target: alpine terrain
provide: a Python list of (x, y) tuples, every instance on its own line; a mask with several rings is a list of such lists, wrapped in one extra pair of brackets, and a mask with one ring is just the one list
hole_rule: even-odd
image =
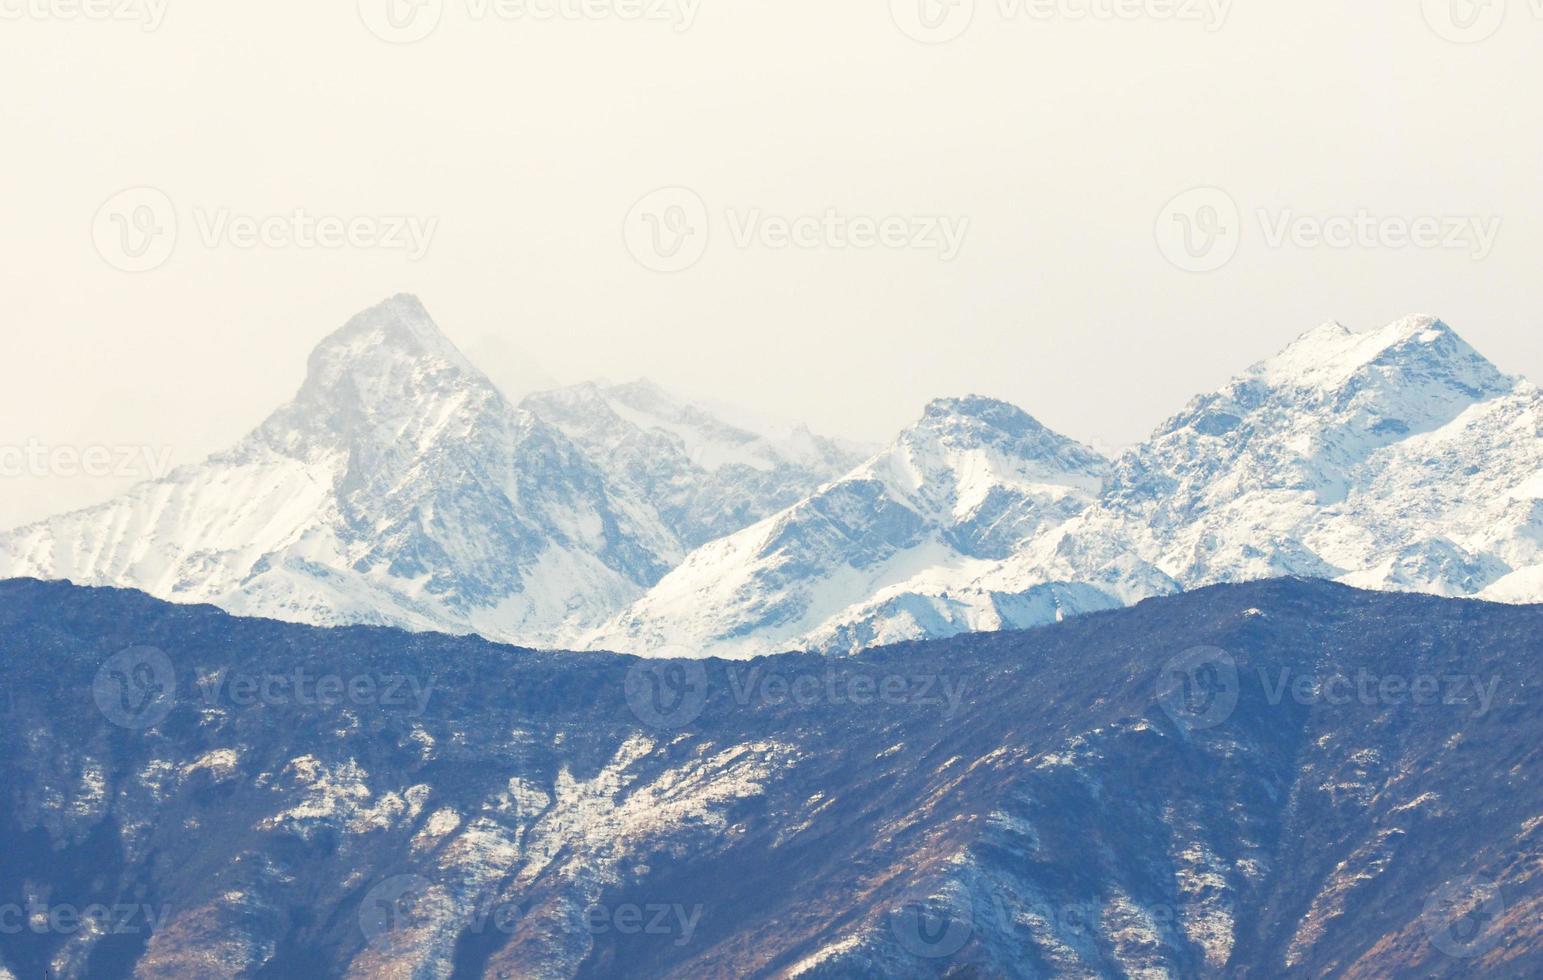
[(0, 573), (136, 588), (173, 601), (214, 603), (227, 610), (313, 624), (385, 624), (557, 646), (602, 622), (648, 588), (706, 536), (727, 533), (781, 507), (855, 464), (854, 452), (801, 431), (782, 442), (734, 428), (647, 385), (535, 395), (518, 409), (443, 336), (416, 298), (400, 295), (356, 317), (315, 349), (299, 394), (230, 451), (145, 484), (106, 504), (0, 535)]
[(1031, 631), (978, 634), (829, 658), (794, 653), (745, 663), (538, 653), (462, 638), (362, 627), (326, 629), (231, 617), (208, 606), (169, 605), (138, 593), (21, 580), (0, 589), (0, 978), (641, 977), (1536, 977), (1543, 973), (1543, 740), (1538, 702), (1543, 609), (1358, 590), (1321, 581), (1277, 580), (1204, 589)]
[[(1201, 395), (1144, 441), (1107, 465), (1032, 423), (1036, 438), (996, 440), (986, 457), (972, 439), (984, 429), (969, 424), (980, 400), (934, 404), (919, 427), (865, 468), (761, 523), (699, 549), (591, 639), (598, 646), (641, 653), (691, 650), (737, 658), (795, 648), (848, 652), (879, 642), (1044, 624), (1074, 614), (1215, 583), (1297, 574), (1372, 588), (1521, 602), (1543, 601), (1543, 397), (1531, 382), (1502, 374), (1440, 320), (1417, 316), (1359, 335), (1336, 323), (1320, 327), (1210, 395)], [(931, 439), (930, 433), (952, 427), (960, 437)], [(995, 405), (997, 418), (1022, 415)]]

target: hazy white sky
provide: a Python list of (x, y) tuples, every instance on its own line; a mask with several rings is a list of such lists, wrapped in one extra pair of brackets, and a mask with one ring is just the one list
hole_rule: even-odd
[[(356, 311), (398, 291), (416, 292), (461, 346), (521, 349), (558, 381), (636, 377), (862, 439), (886, 440), (935, 396), (975, 392), (1010, 399), (1065, 433), (1104, 444), (1133, 442), (1188, 400), (1327, 318), (1362, 329), (1414, 312), (1439, 313), (1505, 370), (1543, 379), (1543, 0), (1372, 0), (974, 0), (528, 0), (353, 0), (224, 4), (162, 0), (0, 0), (0, 132), (5, 133), (5, 226), (0, 238), (6, 384), (0, 387), (0, 446), (162, 446), (180, 464), (229, 444), (295, 391), (311, 346)], [(73, 476), (50, 468), (0, 477), (0, 527), (106, 497), (124, 478)], [(352, 245), (316, 248), (319, 218), (356, 219)], [(245, 218), (266, 221), (267, 244), (246, 241)]]

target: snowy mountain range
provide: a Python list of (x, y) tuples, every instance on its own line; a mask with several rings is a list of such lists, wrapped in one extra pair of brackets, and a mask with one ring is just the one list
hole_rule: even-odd
[[(795, 648), (846, 652), (885, 642), (1045, 624), (1071, 615), (1210, 584), (1291, 575), (1317, 577), (1365, 587), (1521, 602), (1543, 601), (1543, 401), (1532, 383), (1505, 376), (1438, 319), (1417, 316), (1359, 335), (1334, 322), (1314, 330), (1217, 391), (1201, 396), (1106, 468), (1086, 450), (1068, 456), (1065, 441), (1052, 434), (1018, 445), (1012, 467), (977, 464), (992, 439), (985, 430), (965, 426), (956, 440), (928, 440), (937, 412), (965, 416), (982, 402), (939, 403), (886, 453), (835, 486), (753, 527), (701, 549), (591, 639), (598, 646), (637, 652), (695, 650), (741, 658)], [(951, 535), (958, 512), (894, 506), (896, 500), (949, 498), (964, 472), (973, 482), (965, 501), (1014, 492), (1020, 475), (1032, 469), (1050, 487), (1065, 485), (1065, 493), (1023, 497), (1008, 536), (1029, 530), (1001, 554), (988, 554)], [(814, 549), (799, 546), (834, 498), (841, 500), (830, 539)], [(861, 492), (875, 483), (867, 469), (904, 473), (897, 493)], [(908, 550), (867, 546), (870, 539), (925, 543)], [(916, 465), (918, 443), (932, 454)]]
[(526, 396), (517, 407), (442, 335), (416, 299), (402, 295), (360, 315), (316, 348), (300, 393), (233, 449), (107, 503), (0, 535), (0, 574), (136, 588), (175, 602), (209, 602), (233, 612), (322, 625), (364, 623), (483, 636), (533, 646), (743, 657), (797, 648), (846, 653), (879, 643), (1033, 625), (1209, 584), (1295, 574), (1381, 589), (1543, 602), (1543, 407), (1535, 385), (1503, 374), (1436, 318), (1414, 317), (1362, 335), (1329, 323), (1189, 406), (1112, 462), (1004, 402), (974, 397), (933, 401), (919, 421), (876, 455), (794, 426), (759, 432), (644, 383), (584, 385)]
[(743, 432), (645, 386), (555, 392), (517, 408), (443, 336), (417, 299), (401, 295), (357, 316), (313, 351), (300, 393), (233, 449), (99, 506), (0, 535), (0, 576), (39, 576), (89, 584), (133, 587), (176, 602), (210, 602), (230, 611), (321, 625), (363, 623), (462, 633), (549, 647), (595, 626), (652, 585), (707, 533), (726, 533), (776, 510), (853, 465), (858, 455), (805, 432), (784, 444)]

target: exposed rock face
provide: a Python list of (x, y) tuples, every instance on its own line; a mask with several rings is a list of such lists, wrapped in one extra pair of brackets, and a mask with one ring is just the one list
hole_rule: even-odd
[[(979, 574), (1094, 504), (1109, 463), (1096, 452), (1050, 430), (1019, 409), (999, 401), (974, 397), (933, 401), (920, 420), (885, 451), (776, 516), (697, 550), (632, 607), (588, 640), (588, 645), (642, 653), (682, 647), (708, 654), (747, 656), (810, 646), (828, 648), (843, 645), (831, 637), (829, 623), (891, 589)], [(959, 632), (925, 620), (894, 638)], [(893, 637), (876, 629), (846, 647), (852, 650)], [(1095, 609), (1113, 604), (1100, 594)]]
[[(516, 407), (442, 334), (415, 297), (399, 296), (361, 314), (317, 346), (299, 394), (232, 450), (139, 487), (108, 503), (0, 535), (0, 573), (136, 588), (175, 602), (211, 602), (229, 611), (322, 625), (375, 624), (485, 636), (529, 645), (568, 646), (652, 586), (706, 535), (729, 533), (798, 498), (856, 462), (849, 451), (803, 432), (801, 442), (760, 441), (646, 385), (623, 386), (591, 406), (559, 393), (529, 399), (542, 412)], [(717, 451), (712, 472), (687, 460), (679, 432), (689, 421), (701, 431), (692, 446)], [(636, 408), (623, 420), (608, 405), (642, 405), (642, 391), (658, 419)], [(654, 462), (653, 482), (635, 472), (639, 455)], [(601, 429), (625, 445), (606, 445)]]
[[(1010, 467), (907, 464), (901, 482), (924, 491), (885, 492), (894, 483), (870, 480), (863, 469), (837, 485), (842, 507), (824, 506), (830, 487), (763, 523), (688, 554), (679, 567), (594, 635), (593, 644), (643, 654), (672, 643), (737, 657), (791, 649), (849, 652), (877, 643), (1033, 625), (1218, 582), (1249, 581), (1290, 574), (1341, 581), (1359, 587), (1475, 597), (1507, 602), (1543, 602), (1543, 394), (1530, 381), (1505, 376), (1441, 321), (1415, 316), (1359, 335), (1335, 323), (1311, 331), (1223, 387), (1196, 400), (1106, 467), (1038, 440), (1001, 445), (1022, 466), (1060, 460), (1039, 483), (1067, 487), (1059, 496), (1014, 494)], [(918, 507), (910, 499), (946, 497), (964, 472), (990, 492), (963, 496), (988, 502), (968, 514), (962, 530), (993, 529), (998, 512), (991, 501), (1007, 495), (999, 550), (978, 545), (978, 535), (959, 533), (958, 511)], [(894, 472), (886, 461), (909, 462), (915, 442), (938, 427), (937, 409), (871, 466)], [(832, 527), (812, 559), (783, 544), (784, 529)], [(963, 405), (948, 409), (949, 422), (962, 428), (972, 413)]]
[(140, 594), (16, 580), (0, 590), (0, 969), (15, 975), (187, 977), (862, 976), (1536, 976), (1543, 971), (1543, 800), (1537, 696), (1543, 610), (1281, 581), (1210, 588), (1039, 629), (909, 644), (837, 659), (792, 654), (745, 663), (652, 661), (593, 654), (542, 654), (465, 639), (370, 628), (314, 629), (165, 604)]

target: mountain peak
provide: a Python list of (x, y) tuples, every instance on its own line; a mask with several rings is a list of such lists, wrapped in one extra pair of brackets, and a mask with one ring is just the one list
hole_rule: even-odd
[(1005, 401), (977, 395), (936, 399), (927, 405), (923, 418), (899, 438), (894, 448), (876, 458), (877, 465), (898, 453), (907, 459), (928, 458), (940, 453), (939, 459), (953, 459), (952, 467), (966, 454), (987, 450), (1013, 462), (1012, 467), (1041, 474), (1075, 474), (1079, 478), (1104, 472), (1108, 461), (1094, 450), (1047, 427), (1019, 407)]
[(1508, 390), (1513, 383), (1439, 318), (1430, 315), (1407, 316), (1380, 328), (1357, 333), (1334, 321), (1304, 333), (1278, 354), (1252, 367), (1248, 374), (1278, 388), (1298, 388), (1337, 391), (1368, 369), (1405, 374), (1425, 380), (1437, 377), (1446, 378), (1454, 387), (1480, 397)]
[(450, 340), (443, 334), (418, 297), (406, 293), (396, 295), (355, 315), (341, 328), (324, 339), (311, 354), (312, 373), (320, 368), (324, 371), (341, 360), (356, 360), (386, 353), (396, 356), (437, 358), (462, 371), (481, 374)]
[(923, 424), (933, 423), (964, 418), (985, 424), (1013, 435), (1019, 435), (1026, 432), (1043, 430), (1044, 426), (1022, 409), (1008, 402), (979, 395), (968, 395), (960, 397), (938, 398), (928, 403), (924, 411)]
[(307, 376), (294, 400), (277, 411), (259, 431), (264, 442), (292, 453), (310, 445), (357, 438), (378, 439), (439, 424), (454, 416), (464, 416), (504, 402), (496, 387), (441, 332), (417, 297), (402, 293), (352, 317), (344, 326), (322, 340), (309, 357)]

